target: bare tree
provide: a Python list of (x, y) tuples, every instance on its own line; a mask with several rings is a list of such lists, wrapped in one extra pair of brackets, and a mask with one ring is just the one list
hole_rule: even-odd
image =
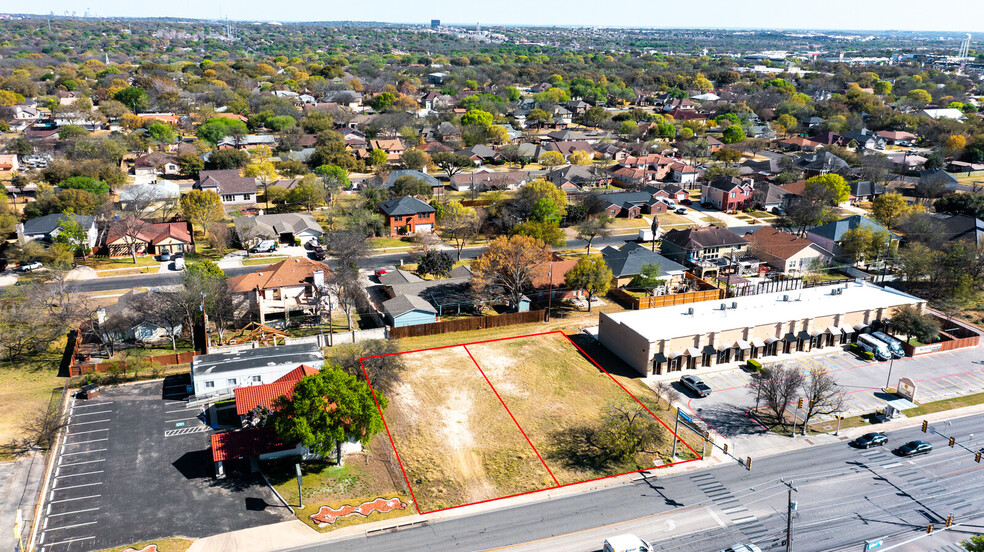
[(122, 240), (128, 252), (131, 256), (134, 264), (137, 264), (137, 248), (138, 244), (147, 242), (142, 237), (147, 228), (147, 223), (138, 217), (135, 213), (125, 212), (119, 214), (111, 225), (110, 232), (110, 239), (116, 237)]
[(182, 291), (152, 291), (142, 294), (134, 299), (133, 309), (146, 321), (152, 323), (162, 328), (171, 340), (173, 350), (176, 350), (176, 340), (182, 329), (188, 314)]
[(596, 217), (591, 217), (586, 219), (577, 225), (577, 238), (587, 241), (586, 247), (588, 255), (590, 253), (591, 243), (596, 238), (608, 238), (611, 234), (611, 230), (607, 227), (611, 224), (611, 219), (606, 212)]
[(667, 410), (672, 410), (673, 403), (680, 399), (680, 393), (674, 388), (670, 382), (666, 381), (660, 381), (655, 384), (655, 392), (659, 395), (667, 402)]
[(807, 425), (812, 418), (819, 415), (832, 415), (843, 411), (843, 390), (837, 383), (834, 377), (830, 372), (815, 366), (810, 369), (809, 378), (804, 378), (801, 384), (801, 389), (805, 400), (806, 408), (804, 416), (803, 431), (805, 435)]
[(748, 385), (749, 392), (759, 397), (779, 424), (785, 425), (785, 415), (789, 403), (793, 401), (803, 382), (803, 377), (799, 370), (782, 365), (778, 364), (768, 368), (763, 367), (760, 371), (756, 372)]

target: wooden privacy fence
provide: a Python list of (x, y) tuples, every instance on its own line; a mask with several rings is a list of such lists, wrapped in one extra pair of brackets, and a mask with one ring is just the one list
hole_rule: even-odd
[[(150, 367), (159, 366), (169, 366), (190, 363), (194, 356), (200, 354), (196, 351), (188, 351), (180, 353), (172, 353), (137, 359), (135, 358), (128, 361), (132, 363), (141, 362), (146, 362)], [(110, 361), (106, 362), (85, 364), (79, 363), (73, 363), (70, 367), (70, 376), (79, 376), (89, 374), (107, 373), (112, 369), (121, 365), (121, 361)]]
[(408, 326), (394, 327), (390, 329), (390, 338), (394, 339), (432, 335), (456, 332), (509, 326), (527, 323), (542, 322), (546, 321), (547, 310), (536, 310), (532, 311), (465, 318), (454, 320)]
[(723, 299), (725, 296), (725, 290), (716, 288), (693, 292), (655, 296), (638, 297), (616, 288), (609, 292), (621, 303), (634, 310), (653, 308)]

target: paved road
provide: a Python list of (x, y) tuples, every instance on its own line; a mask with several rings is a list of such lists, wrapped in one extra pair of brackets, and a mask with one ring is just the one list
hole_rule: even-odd
[[(149, 274), (113, 277), (108, 277), (79, 281), (77, 287), (78, 291), (88, 293), (130, 289), (138, 287), (154, 287), (172, 285), (178, 285), (181, 281), (181, 274), (172, 272), (164, 274)], [(391, 267), (408, 259), (408, 252), (382, 253), (371, 257), (363, 268), (371, 270), (384, 267)], [(602, 247), (608, 245), (620, 246), (626, 242), (636, 240), (637, 234), (614, 235), (608, 238), (597, 238), (592, 243), (592, 247)], [(257, 271), (264, 267), (258, 265), (225, 269), (226, 275), (233, 276)], [(477, 257), (485, 247), (480, 246), (463, 248), (462, 253), (462, 259)], [(583, 249), (588, 244), (583, 240), (569, 240), (564, 249)]]
[[(912, 459), (899, 459), (887, 448), (856, 451), (844, 441), (756, 460), (750, 472), (731, 460), (717, 468), (640, 481), (633, 484), (444, 521), (438, 521), (416, 528), (291, 549), (296, 551), (395, 550), (486, 550), (505, 546), (509, 550), (565, 550), (583, 552), (598, 550), (605, 536), (630, 531), (652, 542), (657, 551), (717, 551), (739, 542), (756, 544), (766, 551), (783, 549), (787, 492), (778, 479), (792, 480), (799, 491), (794, 498), (799, 505), (792, 519), (796, 552), (862, 550), (864, 540), (885, 537), (885, 548), (924, 534), (928, 522), (941, 528), (947, 515), (953, 514), (957, 523), (967, 523), (984, 511), (984, 496), (978, 491), (984, 480), (984, 464), (975, 464), (973, 454), (962, 447), (948, 448), (946, 436), (911, 428), (888, 433), (891, 448), (912, 439), (925, 438), (937, 448), (930, 454)], [(984, 443), (980, 429), (984, 414), (932, 426), (975, 450)], [(953, 530), (904, 545), (903, 550), (939, 550), (969, 536)], [(969, 440), (967, 435), (976, 431), (979, 435)]]

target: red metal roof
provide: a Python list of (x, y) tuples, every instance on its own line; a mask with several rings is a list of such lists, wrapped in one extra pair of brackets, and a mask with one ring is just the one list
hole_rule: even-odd
[(321, 370), (310, 366), (302, 364), (276, 380), (275, 383), (282, 382), (295, 382), (306, 376), (318, 374)]
[(247, 458), (257, 455), (282, 450), (289, 447), (283, 443), (271, 428), (259, 428), (257, 429), (240, 430), (214, 434), (211, 437), (211, 443), (213, 460), (217, 462), (229, 460)]
[(257, 406), (262, 406), (273, 410), (273, 402), (283, 395), (288, 399), (292, 398), (294, 387), (299, 380), (305, 376), (317, 374), (320, 370), (306, 365), (300, 365), (274, 382), (269, 384), (241, 387), (234, 389), (234, 394), (236, 405), (237, 415), (244, 415)]

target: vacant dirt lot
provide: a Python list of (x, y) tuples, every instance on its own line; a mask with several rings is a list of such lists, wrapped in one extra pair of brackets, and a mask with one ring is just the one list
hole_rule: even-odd
[(386, 411), (387, 423), (421, 512), (481, 501), (556, 485), (463, 347), (408, 353), (403, 357), (407, 367), (400, 382), (388, 395), (390, 403)]
[[(624, 403), (631, 400), (628, 394), (586, 358), (560, 333), (466, 346), (533, 444), (544, 458), (548, 466), (560, 484), (569, 484), (663, 463), (659, 458), (647, 456), (639, 460), (649, 461), (649, 465), (590, 466), (561, 461), (558, 442), (568, 430), (595, 427), (601, 423), (610, 402)], [(657, 397), (638, 380), (614, 376), (632, 393), (641, 399)]]
[[(666, 464), (672, 435), (656, 426), (664, 441), (657, 452), (640, 454), (629, 460), (599, 462), (585, 461), (580, 439), (602, 424), (612, 403), (639, 407), (620, 386), (577, 350), (563, 334), (557, 333), (402, 354), (407, 368), (388, 396), (390, 403), (385, 412), (386, 420), (421, 513)], [(656, 397), (640, 380), (614, 374), (615, 379), (643, 401), (655, 403)]]

